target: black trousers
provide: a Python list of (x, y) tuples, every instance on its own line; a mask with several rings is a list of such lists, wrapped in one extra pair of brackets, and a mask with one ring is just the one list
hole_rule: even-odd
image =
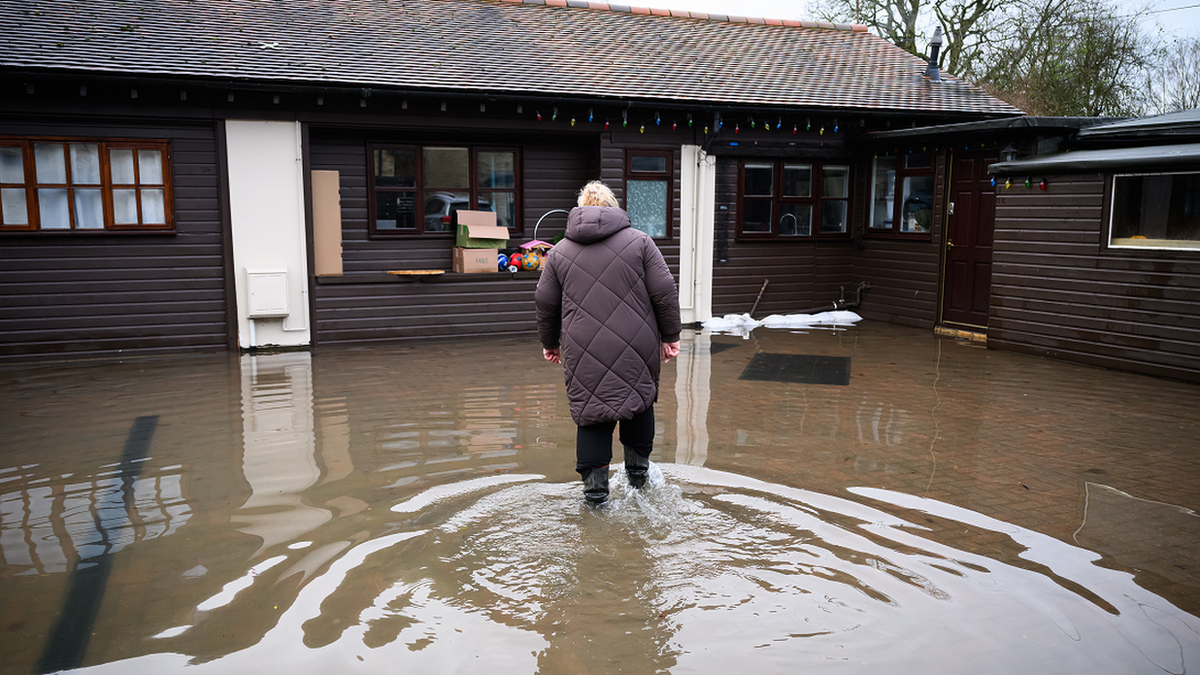
[[(612, 459), (612, 447), (613, 433), (618, 423), (614, 421), (577, 427), (577, 471), (582, 475), (588, 470), (609, 465)], [(652, 453), (655, 433), (655, 423), (652, 405), (629, 420), (621, 420), (619, 438), (622, 444), (643, 456), (648, 456)]]

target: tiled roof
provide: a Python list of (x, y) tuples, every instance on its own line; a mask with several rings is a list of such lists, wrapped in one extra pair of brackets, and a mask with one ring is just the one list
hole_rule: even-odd
[(966, 83), (946, 76), (940, 84), (922, 78), (926, 62), (857, 27), (779, 20), (695, 15), (571, 0), (13, 0), (0, 0), (0, 69), (65, 69), (165, 77), (192, 77), (406, 89), (466, 91), (493, 94), (595, 97), (648, 101), (681, 101), (730, 105), (765, 105), (789, 108), (895, 110), (1010, 115), (1020, 111)]

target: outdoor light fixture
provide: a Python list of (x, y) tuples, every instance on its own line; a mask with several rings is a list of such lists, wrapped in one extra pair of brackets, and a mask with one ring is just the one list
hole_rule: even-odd
[(1010, 142), (1001, 152), (1001, 160), (1005, 162), (1009, 162), (1013, 161), (1017, 158), (1018, 152), (1014, 145)]

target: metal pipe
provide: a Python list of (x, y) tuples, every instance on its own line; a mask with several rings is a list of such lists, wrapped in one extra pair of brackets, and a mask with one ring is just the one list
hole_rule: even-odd
[(762, 297), (765, 290), (769, 283), (769, 279), (764, 279), (764, 282), (752, 307), (748, 315), (748, 316), (752, 318)]

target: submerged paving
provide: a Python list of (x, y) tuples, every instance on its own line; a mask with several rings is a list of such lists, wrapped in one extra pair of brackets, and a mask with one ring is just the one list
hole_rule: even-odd
[[(171, 672), (187, 667), (227, 672), (285, 668), (299, 672), (422, 670), (445, 672), (714, 672), (751, 663), (764, 672), (792, 672), (804, 664), (852, 673), (870, 665), (892, 672), (955, 673), (983, 661), (1002, 673), (1040, 665), (1039, 672), (1179, 672), (1200, 650), (1200, 458), (1196, 451), (1197, 385), (998, 352), (917, 329), (867, 322), (842, 330), (755, 330), (747, 337), (687, 331), (680, 359), (663, 369), (653, 487), (639, 494), (618, 486), (607, 512), (584, 510), (573, 465), (573, 434), (559, 368), (543, 362), (535, 339), (406, 344), (244, 356), (226, 354), (117, 362), (48, 363), (0, 368), (4, 449), (0, 465), (0, 672)], [(845, 364), (848, 377), (828, 384), (742, 377), (756, 362)]]

